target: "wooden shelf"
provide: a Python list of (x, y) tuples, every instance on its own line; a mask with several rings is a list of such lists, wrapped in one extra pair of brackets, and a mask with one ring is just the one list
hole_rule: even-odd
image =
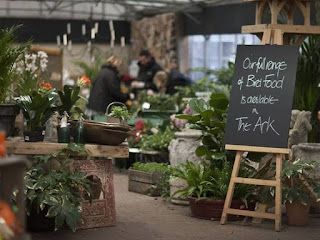
[[(8, 154), (25, 155), (42, 155), (54, 153), (67, 147), (67, 144), (58, 143), (42, 142), (24, 142), (20, 140), (10, 140), (6, 142), (7, 150)], [(117, 146), (99, 145), (89, 144), (85, 144), (85, 148), (87, 151), (89, 156), (94, 157), (98, 157), (121, 158), (128, 158), (129, 156), (128, 145), (124, 144)]]
[(320, 26), (316, 26), (308, 25), (309, 26), (304, 25), (300, 25), (282, 24), (259, 24), (257, 25), (250, 25), (242, 26), (242, 33), (263, 33), (265, 30), (270, 29), (275, 29), (280, 30), (284, 33), (286, 34), (290, 34), (307, 35), (320, 34)]

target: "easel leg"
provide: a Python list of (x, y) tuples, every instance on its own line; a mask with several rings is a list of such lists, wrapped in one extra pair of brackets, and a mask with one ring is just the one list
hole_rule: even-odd
[(235, 186), (235, 182), (234, 180), (238, 175), (239, 172), (241, 159), (242, 153), (241, 151), (237, 151), (236, 158), (235, 156), (235, 161), (233, 167), (232, 173), (229, 185), (228, 190), (225, 201), (222, 216), (220, 222), (220, 224), (225, 224), (227, 220), (227, 214), (226, 210), (230, 208), (233, 196)]
[(282, 202), (282, 185), (281, 181), (282, 163), (282, 154), (277, 154), (276, 157), (276, 173), (275, 180), (276, 178), (276, 183), (275, 206), (275, 229), (276, 231), (280, 231), (281, 229), (281, 224), (282, 214), (281, 210)]

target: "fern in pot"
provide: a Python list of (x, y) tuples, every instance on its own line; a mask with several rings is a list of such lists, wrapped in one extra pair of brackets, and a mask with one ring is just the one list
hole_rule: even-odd
[(25, 45), (15, 45), (15, 36), (17, 28), (12, 28), (10, 29), (0, 29), (0, 93), (0, 124), (5, 130), (8, 136), (13, 136), (14, 132), (14, 124), (16, 116), (20, 110), (16, 105), (13, 100), (14, 94), (14, 88), (17, 83), (16, 73), (15, 68), (15, 64), (23, 54), (27, 48)]

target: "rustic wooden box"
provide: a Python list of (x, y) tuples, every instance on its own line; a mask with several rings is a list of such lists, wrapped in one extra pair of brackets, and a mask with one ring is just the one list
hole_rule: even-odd
[(131, 192), (141, 193), (142, 194), (154, 196), (160, 196), (160, 191), (156, 188), (157, 184), (161, 181), (162, 175), (162, 174), (157, 172), (153, 173), (149, 173), (131, 169), (129, 169), (129, 179), (128, 190)]
[(81, 205), (82, 209), (81, 223), (79, 224), (78, 229), (85, 229), (102, 227), (113, 226), (116, 224), (115, 202), (114, 195), (113, 178), (112, 167), (112, 161), (109, 159), (98, 159), (92, 158), (88, 160), (74, 160), (74, 169), (83, 172), (88, 176), (92, 175), (97, 176), (100, 180), (102, 184), (102, 188), (99, 199), (94, 199), (91, 203), (88, 201), (83, 201)]

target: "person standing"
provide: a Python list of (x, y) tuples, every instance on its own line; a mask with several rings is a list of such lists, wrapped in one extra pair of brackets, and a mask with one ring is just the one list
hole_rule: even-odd
[(92, 86), (88, 103), (88, 109), (89, 115), (104, 115), (109, 104), (113, 102), (120, 102), (125, 103), (129, 98), (129, 94), (125, 94), (121, 92), (120, 85), (119, 67), (121, 66), (122, 62), (118, 57), (112, 56), (108, 58), (106, 64), (102, 66), (100, 71), (97, 76)]
[(186, 76), (179, 71), (177, 63), (175, 59), (173, 59), (170, 63), (168, 74), (168, 79), (166, 87), (166, 93), (170, 95), (172, 95), (176, 93), (177, 92), (176, 87), (178, 86), (182, 87), (191, 85), (192, 83), (191, 79)]
[(138, 63), (139, 69), (138, 75), (136, 80), (138, 80), (132, 83), (132, 88), (149, 89), (156, 91), (157, 89), (153, 81), (154, 76), (157, 72), (162, 70), (161, 66), (157, 63), (155, 59), (152, 55), (148, 50), (142, 50), (139, 55)]

